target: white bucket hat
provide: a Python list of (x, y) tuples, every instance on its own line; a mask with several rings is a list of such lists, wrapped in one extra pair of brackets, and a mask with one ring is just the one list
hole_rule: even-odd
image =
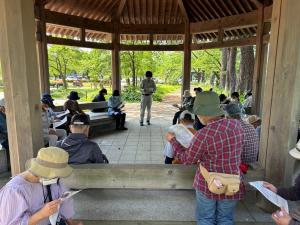
[(295, 147), (296, 148), (291, 149), (289, 152), (290, 155), (294, 158), (300, 160), (300, 140), (299, 140)]
[(26, 165), (26, 169), (36, 176), (48, 179), (58, 178), (62, 178), (70, 176), (73, 170), (68, 164), (69, 155), (67, 152), (60, 148), (54, 147), (49, 147), (45, 148), (41, 148), (38, 153), (37, 157), (27, 161)]

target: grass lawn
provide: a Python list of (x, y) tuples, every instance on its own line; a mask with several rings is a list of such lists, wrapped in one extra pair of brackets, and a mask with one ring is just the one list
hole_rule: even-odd
[[(65, 89), (61, 87), (57, 89), (58, 88), (55, 88), (51, 89), (51, 94), (53, 98), (58, 100), (62, 99), (66, 99), (70, 92), (71, 91), (77, 91), (80, 97), (80, 102), (91, 102), (94, 97), (98, 94), (99, 90), (100, 89), (95, 89), (91, 87), (89, 83), (85, 83), (83, 87), (74, 87), (70, 85), (68, 89)], [(154, 101), (160, 101), (167, 95), (172, 92), (179, 90), (182, 87), (179, 85), (175, 85), (157, 84), (157, 92), (153, 95)], [(139, 102), (140, 100), (140, 92), (138, 87), (134, 88), (135, 87), (126, 87), (128, 88), (123, 88), (122, 96), (125, 102)], [(109, 87), (105, 87), (108, 91), (108, 96), (111, 96), (112, 92), (111, 88)]]

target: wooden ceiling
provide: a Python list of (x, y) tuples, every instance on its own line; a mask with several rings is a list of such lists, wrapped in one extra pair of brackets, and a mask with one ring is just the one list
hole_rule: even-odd
[[(184, 27), (184, 23), (186, 19), (191, 23), (210, 21), (226, 17), (250, 13), (256, 11), (261, 4), (268, 6), (272, 4), (272, 0), (46, 0), (45, 9), (51, 12), (56, 12), (92, 20), (109, 23), (113, 22), (120, 7), (120, 4), (123, 4), (118, 20), (121, 24), (128, 25), (139, 25), (143, 24), (148, 25), (152, 24), (171, 25), (176, 25)], [(68, 37), (80, 39), (80, 29), (56, 24), (47, 23), (47, 34), (53, 36)], [(257, 26), (249, 26), (240, 28), (224, 30), (223, 35), (225, 39), (234, 39), (242, 37), (252, 37), (256, 35)], [(111, 38), (111, 34), (92, 30), (85, 31), (87, 41), (110, 42)], [(154, 42), (175, 42), (182, 43), (184, 34), (156, 34), (152, 36)], [(218, 32), (217, 31), (194, 34), (193, 39), (194, 43), (212, 41), (218, 38)], [(138, 33), (136, 34), (121, 34), (121, 41), (149, 41), (151, 35)], [(45, 0), (36, 0), (36, 2)]]

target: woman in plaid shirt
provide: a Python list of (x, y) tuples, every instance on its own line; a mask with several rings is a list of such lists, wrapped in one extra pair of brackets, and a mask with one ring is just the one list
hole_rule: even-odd
[[(213, 172), (240, 175), (241, 154), (243, 146), (243, 130), (238, 120), (228, 119), (224, 118), (224, 111), (220, 108), (218, 95), (214, 92), (202, 92), (197, 95), (195, 101), (193, 110), (200, 120), (206, 127), (198, 131), (195, 135), (190, 146), (186, 149), (177, 142), (172, 133), (167, 133), (166, 138), (173, 146), (175, 157), (180, 159), (184, 164), (196, 164), (201, 163), (209, 172)], [(204, 178), (198, 168), (194, 180), (194, 187), (196, 191), (197, 206), (196, 207), (196, 215), (197, 225), (234, 225), (234, 211), (238, 201), (244, 197), (245, 189), (243, 182), (241, 182), (240, 189), (236, 194), (230, 196), (223, 194), (218, 195), (210, 192)]]

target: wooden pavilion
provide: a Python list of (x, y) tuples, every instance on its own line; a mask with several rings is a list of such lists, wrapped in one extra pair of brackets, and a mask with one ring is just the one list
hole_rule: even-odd
[(182, 90), (190, 89), (191, 51), (196, 50), (237, 46), (256, 45), (256, 57), (254, 83), (254, 112), (261, 114), (263, 122), (261, 138), (260, 161), (265, 170), (266, 179), (272, 179), (274, 183), (282, 183), (283, 178), (289, 179), (296, 163), (289, 161), (288, 150), (295, 144), (296, 132), (300, 115), (299, 99), (300, 73), (300, 13), (300, 0), (154, 0), (12, 0), (0, 0), (0, 54), (4, 78), (12, 167), (13, 175), (24, 170), (24, 162), (35, 154), (42, 145), (40, 114), (39, 99), (41, 92), (49, 91), (49, 81), (47, 44), (55, 44), (112, 50), (112, 80), (114, 89), (120, 89), (120, 51), (184, 51), (183, 76)]

